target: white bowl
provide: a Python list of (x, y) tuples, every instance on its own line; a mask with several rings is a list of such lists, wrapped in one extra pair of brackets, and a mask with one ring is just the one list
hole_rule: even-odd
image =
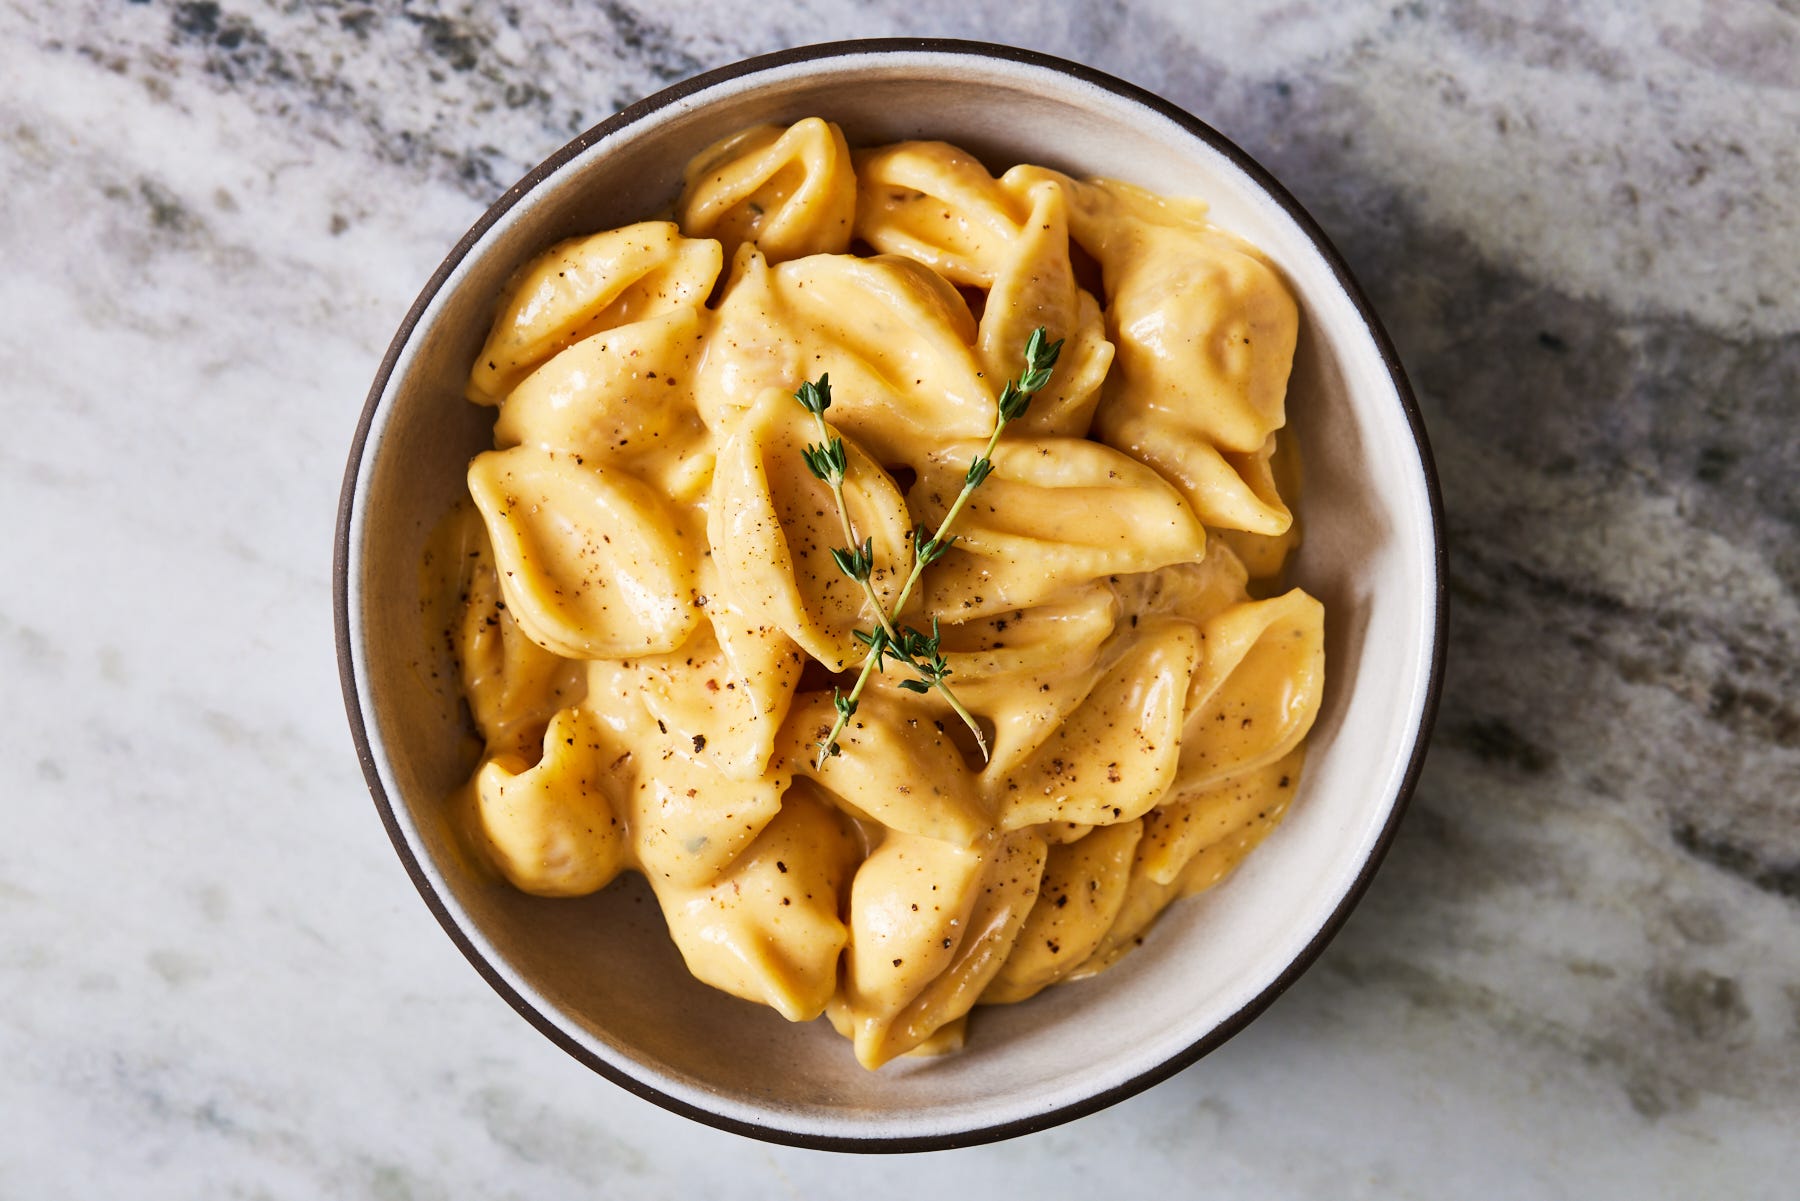
[[(552, 1040), (603, 1075), (662, 1106), (725, 1129), (780, 1142), (835, 1149), (920, 1150), (992, 1140), (1051, 1126), (1126, 1097), (1189, 1065), (1246, 1025), (1309, 965), (1343, 922), (1382, 858), (1420, 768), (1441, 675), (1444, 607), (1440, 504), (1422, 424), (1392, 347), (1338, 254), (1302, 208), (1257, 164), (1209, 127), (1151, 94), (1075, 64), (1009, 48), (966, 42), (897, 40), (829, 44), (765, 56), (693, 78), (633, 106), (566, 145), (503, 196), (459, 242), (426, 285), (388, 350), (356, 431), (341, 499), (334, 583), (340, 667), (351, 724), (373, 796), (402, 861), (445, 930), (493, 987)], [(428, 530), (461, 492), (467, 459), (489, 444), (491, 413), (459, 399), (501, 286), (515, 267), (558, 239), (638, 220), (670, 202), (689, 155), (742, 126), (817, 114), (839, 122), (854, 145), (928, 136), (961, 144), (998, 170), (1022, 160), (1208, 200), (1216, 222), (1250, 239), (1284, 272), (1303, 314), (1288, 407), (1309, 474), (1301, 514), (1308, 534), (1291, 576), (1326, 604), (1328, 684), (1299, 793), (1284, 824), (1218, 889), (1169, 909), (1136, 952), (1096, 979), (1056, 987), (1027, 1003), (978, 1011), (963, 1053), (866, 1072), (824, 1022), (798, 1025), (692, 981), (639, 880), (578, 901), (533, 899), (470, 868), (446, 824), (444, 799), (472, 767), (451, 664), (419, 618), (419, 561)]]

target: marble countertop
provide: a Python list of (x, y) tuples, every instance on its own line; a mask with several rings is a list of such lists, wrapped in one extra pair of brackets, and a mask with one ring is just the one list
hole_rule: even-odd
[[(1551, 3), (1016, 4), (982, 0), (782, 0), (750, 8), (709, 0), (407, 4), (0, 2), (0, 379), (0, 547), (0, 813), (0, 1197), (917, 1196), (922, 1190), (1044, 1196), (1132, 1194), (1234, 1197), (1791, 1197), (1800, 1166), (1800, 126), (1800, 11), (1793, 2)], [(369, 803), (345, 726), (332, 648), (329, 553), (342, 464), (369, 379), (418, 286), (485, 205), (530, 165), (625, 102), (700, 70), (784, 45), (891, 33), (953, 35), (1030, 45), (1122, 75), (1195, 111), (1275, 171), (1336, 239), (1388, 323), (1423, 403), (1447, 498), (1454, 620), (1439, 732), (1412, 811), (1369, 897), (1321, 961), (1252, 1028), (1194, 1068), (1126, 1104), (1047, 1133), (969, 1151), (877, 1161), (765, 1146), (666, 1115), (591, 1074), (521, 1022), (463, 961), (411, 889)]]

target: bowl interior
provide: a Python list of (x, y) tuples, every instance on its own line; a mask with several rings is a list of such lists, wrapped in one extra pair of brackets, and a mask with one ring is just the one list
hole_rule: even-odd
[[(1331, 929), (1386, 833), (1427, 716), (1437, 622), (1435, 540), (1430, 484), (1394, 373), (1357, 305), (1304, 225), (1223, 147), (1129, 93), (1043, 64), (945, 49), (836, 52), (719, 76), (674, 98), (656, 98), (578, 150), (454, 255), (392, 362), (354, 471), (345, 545), (349, 663), (373, 769), (399, 846), (428, 900), (498, 988), (571, 1051), (661, 1101), (719, 1123), (787, 1140), (947, 1142), (1034, 1127), (1126, 1094), (1234, 1031)], [(445, 825), (445, 798), (472, 767), (449, 662), (419, 615), (419, 560), (428, 531), (462, 489), (466, 460), (489, 444), (491, 413), (461, 401), (461, 387), (505, 279), (516, 266), (557, 239), (639, 219), (667, 208), (689, 155), (740, 126), (817, 114), (841, 123), (853, 145), (929, 136), (963, 144), (997, 170), (1023, 160), (1207, 199), (1218, 223), (1250, 239), (1283, 270), (1302, 306), (1302, 335), (1288, 403), (1308, 474), (1300, 510), (1307, 536), (1291, 577), (1326, 603), (1329, 683), (1299, 795), (1286, 821), (1224, 886), (1168, 911), (1138, 951), (1097, 979), (1056, 988), (1025, 1004), (978, 1011), (963, 1054), (865, 1072), (824, 1022), (799, 1026), (691, 981), (646, 889), (634, 878), (586, 900), (540, 900), (520, 894), (466, 863)]]

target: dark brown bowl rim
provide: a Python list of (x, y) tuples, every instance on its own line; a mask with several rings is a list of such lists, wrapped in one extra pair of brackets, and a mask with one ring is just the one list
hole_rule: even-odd
[[(1423, 768), (1443, 686), (1447, 627), (1446, 548), (1440, 485), (1422, 417), (1392, 341), (1341, 256), (1315, 220), (1267, 170), (1212, 127), (1148, 90), (1083, 65), (1031, 50), (977, 41), (929, 38), (882, 38), (822, 43), (761, 55), (691, 77), (631, 105), (568, 142), (501, 195), (450, 251), (415, 300), (389, 346), (368, 394), (353, 438), (339, 504), (333, 560), (334, 627), (339, 670), (349, 723), (371, 796), (391, 840), (422, 898), (460, 951), (499, 995), (552, 1042), (610, 1081), (674, 1113), (739, 1135), (808, 1149), (871, 1153), (906, 1153), (981, 1145), (1033, 1133), (1097, 1112), (1161, 1082), (1218, 1048), (1260, 1015), (1310, 967), (1345, 924), (1389, 850)], [(1431, 664), (1418, 734), (1386, 823), (1354, 883), (1308, 945), (1269, 986), (1225, 1021), (1182, 1051), (1127, 1081), (1053, 1110), (987, 1126), (941, 1134), (867, 1138), (800, 1132), (726, 1117), (666, 1094), (594, 1054), (513, 989), (465, 934), (413, 855), (379, 777), (359, 700), (349, 629), (349, 551), (356, 487), (369, 433), (396, 362), (429, 304), (481, 237), (528, 192), (592, 144), (711, 86), (765, 70), (841, 57), (896, 52), (929, 53), (995, 59), (1054, 71), (1135, 102), (1172, 121), (1226, 157), (1270, 196), (1310, 239), (1355, 307), (1375, 343), (1404, 411), (1425, 477), (1434, 549), (1435, 598)]]

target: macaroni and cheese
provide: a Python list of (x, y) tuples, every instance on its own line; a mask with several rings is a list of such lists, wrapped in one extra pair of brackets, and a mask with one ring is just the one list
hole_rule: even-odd
[[(493, 444), (467, 471), (471, 501), (454, 520), (457, 657), (469, 710), (486, 749), (461, 799), (473, 843), (511, 885), (546, 897), (590, 894), (627, 870), (645, 876), (695, 977), (800, 1022), (827, 1014), (871, 1069), (902, 1053), (954, 1049), (974, 1006), (1022, 1001), (1054, 983), (1099, 971), (1131, 948), (1170, 901), (1216, 884), (1279, 822), (1295, 790), (1323, 682), (1323, 608), (1304, 591), (1274, 586), (1299, 535), (1290, 508), (1300, 476), (1284, 413), (1299, 314), (1279, 275), (1252, 247), (1208, 222), (1204, 205), (1025, 165), (996, 178), (972, 155), (935, 141), (852, 150), (837, 127), (818, 118), (742, 131), (695, 158), (672, 215), (552, 245), (512, 278), (468, 380), (468, 399), (497, 408)], [(996, 397), (1038, 327), (1063, 344), (1053, 375), (997, 442), (991, 469), (896, 620), (939, 629), (947, 682), (980, 725), (989, 758), (937, 692), (908, 690), (896, 665), (874, 674), (833, 755), (816, 754), (873, 628), (911, 570), (916, 527), (937, 528), (996, 423)], [(867, 591), (832, 560), (844, 527), (832, 494), (804, 461), (818, 431), (795, 390), (828, 375), (848, 523), (874, 550)]]

